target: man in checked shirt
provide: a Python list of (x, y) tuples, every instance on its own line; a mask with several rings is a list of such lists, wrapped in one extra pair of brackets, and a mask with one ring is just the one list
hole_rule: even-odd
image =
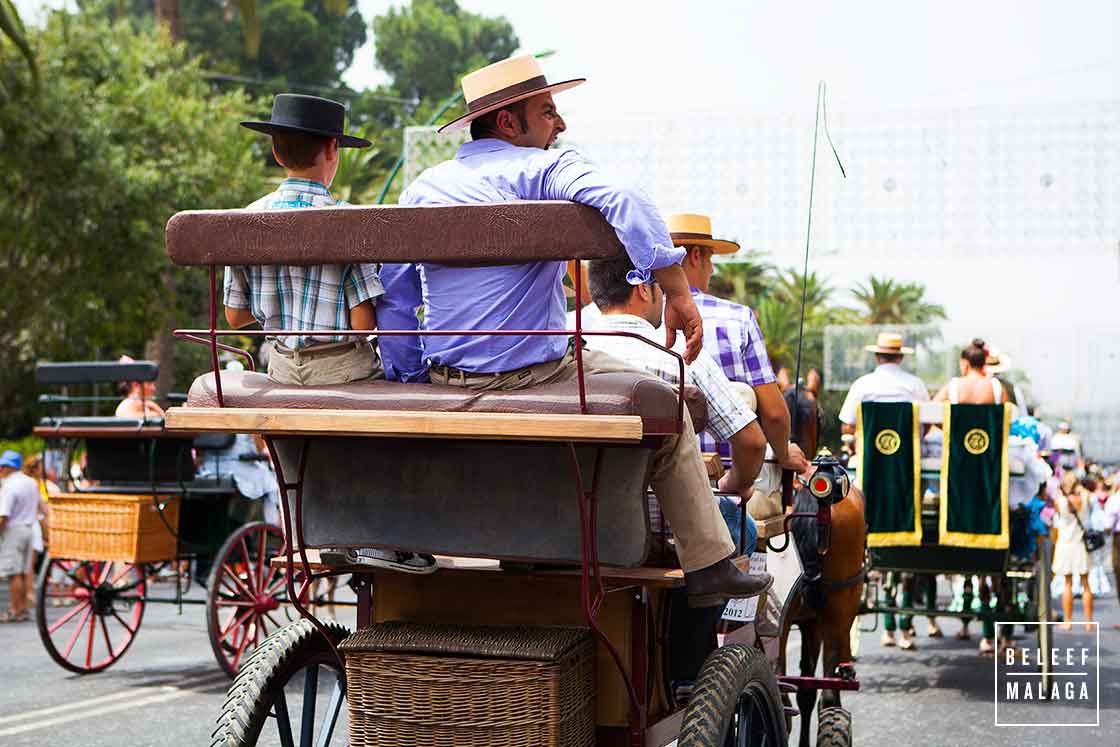
[[(811, 466), (801, 449), (790, 441), (790, 415), (769, 360), (763, 335), (752, 310), (748, 307), (707, 294), (713, 270), (712, 258), (714, 254), (734, 253), (740, 248), (736, 242), (713, 238), (710, 217), (699, 214), (678, 213), (665, 217), (675, 246), (684, 248), (687, 252), (682, 264), (696, 304), (702, 316), (704, 329), (703, 348), (720, 366), (728, 379), (748, 385), (756, 392), (758, 420), (776, 459), (784, 467), (802, 474)], [(725, 457), (731, 454), (729, 444), (720, 442), (706, 432), (700, 435), (702, 452), (720, 451)]]
[[(706, 399), (708, 415), (707, 431), (728, 446), (732, 460), (731, 467), (720, 479), (718, 486), (721, 491), (739, 494), (744, 500), (749, 499), (754, 482), (762, 467), (767, 441), (757, 421), (757, 417), (735, 390), (714, 360), (702, 352), (693, 362), (685, 367), (686, 383), (700, 389)], [(664, 295), (656, 281), (634, 285), (627, 280), (633, 269), (632, 261), (626, 256), (619, 258), (589, 262), (588, 282), (592, 299), (601, 312), (592, 322), (589, 329), (635, 333), (660, 345), (665, 342), (662, 329)], [(587, 346), (651, 373), (674, 385), (678, 384), (679, 364), (676, 358), (640, 340), (629, 337), (588, 335)], [(719, 506), (734, 542), (738, 543), (742, 534), (746, 537), (740, 552), (751, 553), (757, 541), (758, 529), (748, 514), (745, 527), (741, 526), (742, 512), (734, 499), (719, 496)], [(674, 350), (683, 354), (683, 345), (679, 341)]]

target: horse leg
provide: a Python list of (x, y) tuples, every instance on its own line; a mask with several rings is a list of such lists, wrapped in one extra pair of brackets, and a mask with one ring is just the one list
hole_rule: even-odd
[[(818, 658), (821, 646), (819, 617), (809, 620), (804, 620), (799, 623), (801, 634), (800, 674), (804, 677), (815, 677)], [(797, 691), (797, 702), (800, 713), (800, 747), (812, 747), (811, 728), (812, 713), (816, 703), (817, 693), (815, 689), (803, 688)]]

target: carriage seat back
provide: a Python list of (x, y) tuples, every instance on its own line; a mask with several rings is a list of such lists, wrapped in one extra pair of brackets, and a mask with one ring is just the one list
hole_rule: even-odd
[[(580, 553), (579, 513), (570, 451), (564, 443), (501, 440), (332, 437), (327, 433), (307, 441), (279, 438), (274, 441), (286, 480), (294, 480), (304, 458), (303, 523), (306, 546), (342, 545), (392, 547), (452, 555), (492, 557), (534, 562), (579, 563)], [(367, 381), (324, 387), (305, 387), (277, 384), (258, 372), (227, 372), (222, 375), (225, 409), (218, 410), (212, 373), (197, 378), (189, 393), (187, 406), (233, 416), (239, 408), (271, 412), (298, 410), (311, 415), (325, 410), (375, 413), (421, 412), (561, 414), (579, 414), (579, 397), (574, 382), (509, 392), (476, 392), (438, 385)], [(602, 446), (598, 476), (600, 553), (603, 564), (627, 567), (640, 565), (648, 553), (650, 529), (644, 497), (655, 443)], [(617, 373), (596, 377), (588, 383), (587, 402), (590, 415), (639, 416), (646, 434), (670, 433), (675, 425), (677, 393), (663, 382), (638, 374)], [(581, 444), (575, 449), (588, 489), (594, 474), (598, 445)], [(707, 409), (698, 390), (688, 390), (691, 416), (703, 427)]]

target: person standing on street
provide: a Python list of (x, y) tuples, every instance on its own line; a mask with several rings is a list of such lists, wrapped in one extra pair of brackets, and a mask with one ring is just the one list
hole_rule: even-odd
[(33, 526), (39, 519), (41, 495), (37, 481), (21, 472), (22, 458), (18, 452), (9, 450), (0, 455), (0, 579), (7, 580), (9, 585), (10, 608), (0, 617), (0, 622), (23, 622), (29, 619), (27, 605), (26, 570), (31, 561), (33, 538)]

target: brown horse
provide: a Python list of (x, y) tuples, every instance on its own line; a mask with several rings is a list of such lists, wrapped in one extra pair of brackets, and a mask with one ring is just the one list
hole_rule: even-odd
[[(853, 486), (844, 498), (830, 507), (831, 527), (829, 544), (822, 555), (816, 518), (799, 518), (791, 521), (792, 533), (803, 567), (801, 590), (792, 595), (784, 615), (779, 660), (784, 669), (786, 660), (786, 645), (791, 627), (796, 624), (801, 632), (800, 675), (807, 677), (815, 676), (818, 660), (823, 649), (823, 675), (829, 677), (854, 677), (851, 660), (850, 632), (857, 617), (864, 590), (866, 535), (863, 494)], [(798, 410), (796, 441), (808, 455), (816, 452), (820, 410), (815, 400), (801, 394), (795, 403)], [(810, 733), (811, 712), (817, 700), (816, 689), (798, 689), (797, 702), (801, 714), (800, 747), (812, 744)], [(814, 512), (818, 510), (817, 499), (804, 487), (795, 493), (794, 512)], [(841, 707), (839, 690), (824, 690), (821, 697), (821, 708)], [(791, 411), (795, 405), (791, 391), (786, 398)]]

